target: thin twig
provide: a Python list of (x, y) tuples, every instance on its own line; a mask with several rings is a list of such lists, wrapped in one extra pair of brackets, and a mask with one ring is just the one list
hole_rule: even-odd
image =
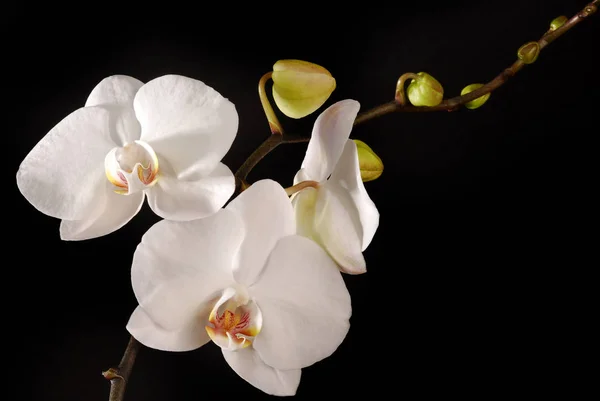
[[(523, 61), (519, 59), (492, 80), (480, 88), (464, 95), (448, 99), (436, 106), (429, 107), (425, 106), (402, 105), (395, 100), (376, 107), (360, 114), (355, 121), (355, 125), (392, 112), (423, 112), (446, 111), (453, 111), (473, 100), (490, 93), (505, 83), (526, 65)], [(566, 22), (563, 26), (553, 31), (548, 31), (542, 36), (538, 42), (540, 51), (555, 40), (564, 34), (591, 15), (595, 13), (600, 5), (600, 0), (594, 0)]]
[(281, 144), (292, 143), (297, 143), (308, 142), (310, 138), (284, 133), (283, 135), (279, 134), (273, 134), (266, 139), (246, 160), (235, 173), (236, 181), (236, 192), (241, 192), (240, 189), (246, 186), (246, 177), (255, 166), (261, 160), (269, 153)]
[(110, 380), (111, 385), (110, 386), (109, 401), (123, 401), (128, 380), (130, 375), (138, 352), (141, 347), (141, 345), (135, 338), (131, 337), (121, 360), (117, 368), (111, 368), (106, 371), (102, 372), (102, 374), (106, 379)]

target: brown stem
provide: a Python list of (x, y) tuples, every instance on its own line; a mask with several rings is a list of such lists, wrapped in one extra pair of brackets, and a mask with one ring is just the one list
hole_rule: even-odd
[(111, 368), (106, 371), (102, 372), (102, 374), (106, 379), (110, 380), (111, 385), (110, 386), (109, 401), (123, 401), (125, 393), (126, 386), (138, 352), (141, 347), (140, 343), (132, 337), (131, 337), (121, 360), (117, 368)]
[(288, 143), (295, 143), (308, 142), (310, 138), (287, 134), (280, 135), (278, 134), (272, 134), (254, 151), (238, 169), (235, 174), (236, 180), (236, 192), (241, 192), (246, 184), (246, 180), (247, 176), (256, 165), (261, 160), (269, 153), (281, 144)]
[[(392, 112), (422, 112), (445, 111), (453, 111), (467, 103), (493, 91), (505, 83), (526, 65), (523, 61), (518, 60), (489, 82), (478, 89), (461, 96), (448, 99), (436, 106), (431, 107), (406, 105), (399, 104), (396, 100), (381, 105), (360, 114), (355, 121), (355, 125)], [(597, 11), (598, 6), (600, 6), (600, 0), (594, 0), (586, 6), (579, 12), (568, 20), (564, 25), (553, 31), (548, 31), (542, 36), (538, 42), (540, 46), (540, 51), (555, 40), (567, 32), (579, 23)]]
[[(406, 79), (411, 78), (408, 74), (404, 74), (397, 83), (395, 100), (381, 105), (358, 115), (354, 123), (356, 125), (393, 112), (418, 112), (453, 111), (467, 103), (493, 91), (505, 83), (526, 65), (522, 60), (517, 60), (493, 79), (478, 89), (461, 96), (448, 99), (433, 107), (406, 105), (405, 103), (403, 86)], [(238, 192), (247, 184), (245, 180), (249, 173), (257, 163), (281, 143), (308, 142), (310, 138), (297, 136), (281, 135), (276, 134), (271, 136), (257, 148), (237, 171), (235, 175)], [(576, 25), (591, 15), (595, 13), (600, 5), (600, 0), (594, 0), (572, 17), (560, 28), (546, 32), (538, 41), (540, 51), (555, 40), (566, 33)]]

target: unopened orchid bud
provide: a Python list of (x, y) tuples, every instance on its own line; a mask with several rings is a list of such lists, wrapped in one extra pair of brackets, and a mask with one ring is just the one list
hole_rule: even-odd
[(370, 147), (365, 143), (359, 140), (354, 139), (357, 149), (361, 178), (363, 182), (373, 181), (381, 176), (384, 167), (382, 161)]
[(568, 20), (569, 19), (565, 16), (560, 16), (551, 21), (550, 30), (553, 31), (554, 31), (564, 25)]
[(273, 84), (273, 97), (277, 106), (286, 116), (296, 119), (302, 118), (312, 113), (324, 104), (336, 87), (336, 82), (329, 71), (318, 65), (309, 62), (298, 60), (279, 60), (274, 64), (272, 76)]
[(538, 42), (532, 41), (534, 42), (529, 42), (520, 47), (518, 51), (518, 55), (519, 59), (523, 61), (526, 64), (530, 64), (536, 61), (539, 55), (541, 48)]
[(432, 76), (424, 72), (417, 73), (417, 78), (413, 79), (408, 86), (407, 91), (408, 98), (411, 104), (415, 106), (426, 106), (430, 107), (439, 105), (443, 99), (444, 91), (442, 85)]
[[(465, 107), (469, 109), (476, 109), (480, 107), (487, 102), (490, 96), (490, 93), (488, 93), (471, 101), (466, 103)], [(464, 88), (461, 92), (461, 96), (465, 95), (484, 86), (483, 84), (470, 84)]]

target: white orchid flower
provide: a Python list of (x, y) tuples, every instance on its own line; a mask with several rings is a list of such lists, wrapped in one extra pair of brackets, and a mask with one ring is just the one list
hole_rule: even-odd
[(132, 266), (132, 285), (139, 305), (130, 318), (126, 329), (142, 344), (155, 349), (171, 351), (186, 351), (198, 348), (211, 340), (220, 347), (226, 361), (243, 379), (266, 393), (279, 396), (294, 395), (299, 384), (302, 369), (332, 354), (347, 335), (351, 313), (350, 296), (336, 264), (318, 244), (295, 233), (294, 213), (288, 197), (280, 185), (270, 180), (262, 180), (251, 186), (215, 215), (199, 220), (185, 222), (161, 221), (149, 229), (135, 251)]
[(134, 78), (126, 76), (111, 76), (100, 82), (92, 91), (83, 107), (73, 112), (57, 124), (32, 150), (21, 163), (17, 176), (17, 184), (24, 197), (36, 208), (47, 215), (61, 219), (60, 234), (63, 240), (82, 240), (106, 235), (125, 225), (140, 210), (146, 194), (151, 209), (159, 216), (173, 220), (188, 220), (205, 217), (218, 211), (231, 196), (235, 188), (234, 178), (229, 168), (220, 162), (232, 144), (238, 128), (238, 116), (234, 105), (213, 89), (198, 80), (176, 75), (167, 75), (155, 79), (145, 84)]
[(294, 185), (307, 181), (315, 181), (317, 185), (306, 187), (293, 195), (292, 200), (295, 209), (299, 234), (311, 238), (322, 246), (337, 263), (341, 271), (351, 274), (358, 274), (366, 272), (366, 263), (362, 253), (369, 245), (379, 225), (379, 213), (366, 191), (361, 177), (356, 144), (348, 138), (361, 104), (353, 100), (344, 100), (334, 104), (320, 114), (315, 122), (304, 160), (294, 179)]

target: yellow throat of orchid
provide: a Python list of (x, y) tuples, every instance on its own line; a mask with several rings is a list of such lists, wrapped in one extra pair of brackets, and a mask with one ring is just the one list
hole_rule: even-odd
[(245, 296), (242, 297), (236, 296), (235, 290), (227, 289), (219, 301), (215, 304), (208, 318), (208, 324), (205, 328), (211, 340), (224, 349), (233, 350), (241, 349), (251, 346), (253, 340), (260, 332), (262, 325), (262, 315), (255, 302), (247, 300)]
[(137, 140), (122, 147), (113, 148), (107, 155), (105, 159), (105, 171), (107, 179), (116, 187), (114, 191), (119, 194), (128, 195), (151, 186), (155, 184), (158, 178), (159, 167), (158, 158), (155, 152), (149, 144), (142, 141)]

